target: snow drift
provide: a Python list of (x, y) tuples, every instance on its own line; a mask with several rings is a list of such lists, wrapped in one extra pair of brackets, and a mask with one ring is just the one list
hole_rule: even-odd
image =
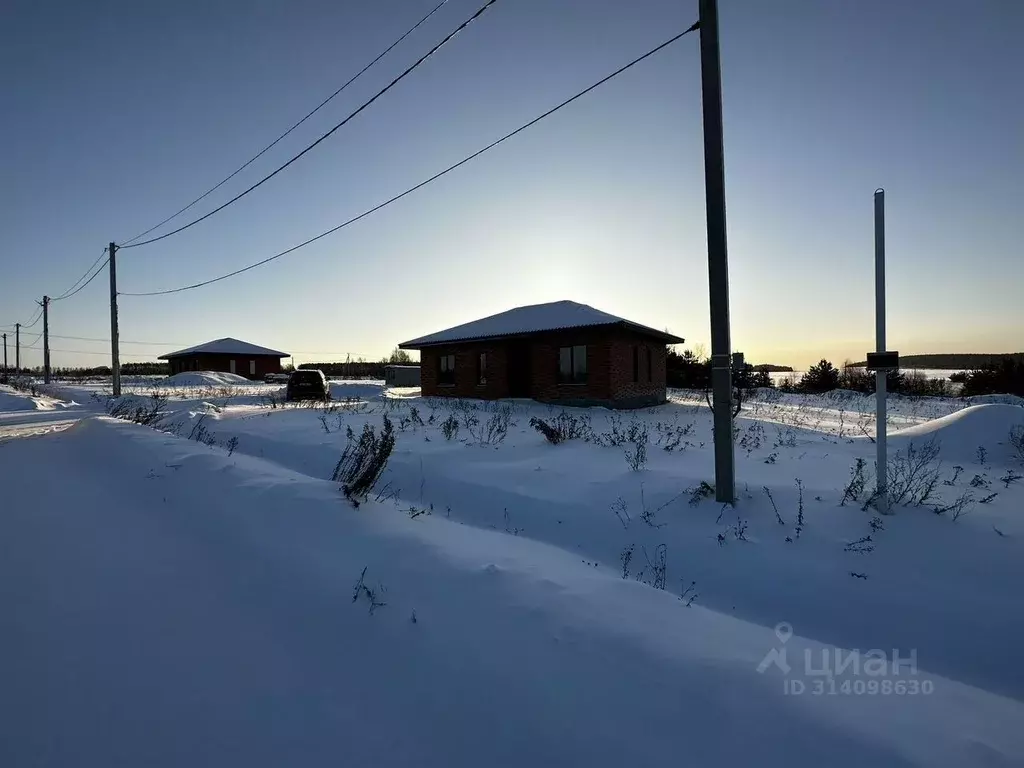
[(1013, 463), (1014, 453), (1008, 440), (1011, 429), (1024, 424), (1024, 408), (1012, 405), (992, 403), (971, 406), (946, 416), (889, 434), (892, 444), (897, 448), (926, 439), (937, 438), (941, 443), (941, 455), (943, 459), (957, 461), (969, 460), (977, 454), (979, 447), (985, 448), (989, 461), (1001, 466)]
[[(335, 487), (256, 458), (227, 453), (109, 419), (91, 419), (61, 436), (25, 440), (0, 463), (0, 477), (13, 503), (0, 520), (0, 601), (13, 609), (1, 612), (0, 697), (0, 765), (89, 766), (120, 765), (387, 766), (672, 765), (1019, 765), (1024, 752), (1024, 704), (920, 670), (932, 693), (915, 696), (785, 696), (783, 674), (775, 664), (757, 671), (772, 650), (794, 662), (821, 645), (679, 600), (560, 549), (511, 534), (459, 525), (439, 515), (413, 518), (391, 505), (345, 505)], [(40, 468), (62, 466), (62, 483), (39, 482)]]
[(197, 387), (212, 386), (216, 387), (242, 385), (249, 385), (253, 382), (240, 375), (230, 373), (206, 371), (198, 372), (182, 372), (168, 377), (159, 382), (160, 386), (183, 387)]
[(329, 384), (332, 400), (358, 400), (367, 401), (379, 399), (383, 393), (386, 386), (383, 381), (344, 380), (331, 380)]

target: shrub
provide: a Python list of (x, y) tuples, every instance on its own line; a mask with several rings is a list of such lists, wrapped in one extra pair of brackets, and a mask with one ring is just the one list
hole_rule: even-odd
[(1015, 453), (1017, 460), (1024, 464), (1024, 425), (1020, 425), (1011, 429), (1009, 436), (1009, 442)]
[(966, 374), (962, 392), (962, 396), (974, 396), (988, 394), (1013, 394), (1024, 397), (1024, 360), (1007, 357), (992, 363), (978, 370), (972, 371)]
[(383, 472), (394, 446), (395, 438), (391, 420), (385, 414), (381, 431), (379, 436), (370, 424), (364, 425), (363, 431), (357, 440), (350, 439), (332, 475), (333, 480), (341, 483), (345, 496), (357, 504), (373, 487)]
[(668, 387), (692, 389), (703, 389), (710, 386), (711, 372), (710, 360), (700, 356), (692, 350), (685, 350), (680, 354), (669, 348), (666, 354), (666, 378)]
[(441, 430), (446, 440), (451, 440), (457, 437), (460, 425), (458, 420), (452, 412), (441, 424)]
[(536, 417), (531, 418), (530, 425), (544, 436), (550, 443), (555, 444), (574, 439), (586, 439), (590, 437), (591, 431), (589, 423), (585, 418), (563, 411), (548, 422)]

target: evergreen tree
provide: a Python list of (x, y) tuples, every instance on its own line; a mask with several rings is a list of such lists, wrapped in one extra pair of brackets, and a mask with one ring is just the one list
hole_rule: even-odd
[(801, 379), (799, 385), (800, 391), (810, 393), (821, 393), (831, 391), (839, 387), (840, 373), (830, 361), (822, 359), (819, 363), (811, 367)]

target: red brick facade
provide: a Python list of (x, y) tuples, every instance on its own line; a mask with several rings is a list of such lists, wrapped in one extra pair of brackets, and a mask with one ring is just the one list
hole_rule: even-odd
[[(169, 362), (171, 374), (190, 371), (232, 372), (250, 379), (261, 380), (268, 374), (281, 372), (281, 358), (264, 355), (251, 355), (199, 353), (199, 354), (171, 358)], [(232, 360), (234, 364), (234, 371), (232, 371)]]
[[(539, 401), (581, 405), (600, 404), (615, 407), (640, 407), (664, 402), (666, 398), (666, 346), (663, 342), (618, 326), (584, 328), (534, 334), (520, 339), (505, 339), (426, 347), (421, 350), (421, 388), (423, 396), (446, 396), (493, 399), (515, 396), (530, 397)], [(586, 383), (574, 384), (559, 382), (559, 361), (560, 347), (586, 346), (587, 374)], [(510, 371), (510, 359), (516, 355), (516, 346), (527, 359), (528, 374), (523, 391), (513, 392), (515, 372)], [(454, 384), (440, 384), (441, 357), (455, 355)], [(485, 383), (481, 383), (479, 376), (479, 353), (486, 353)], [(634, 353), (639, 364), (634, 367)]]

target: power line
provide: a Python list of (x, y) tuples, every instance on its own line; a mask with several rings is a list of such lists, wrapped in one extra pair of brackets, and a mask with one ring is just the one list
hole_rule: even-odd
[(26, 324), (21, 324), (21, 330), (23, 331), (31, 328), (35, 326), (41, 320), (43, 313), (42, 307), (36, 316), (30, 323)]
[(482, 14), (498, 0), (488, 0), (477, 11), (387, 85), (331, 129), (275, 170), (242, 192), (216, 208), (180, 227), (157, 237), (123, 246), (125, 248), (135, 248), (156, 242), (175, 235), (216, 214), (248, 194), (275, 176), (324, 141), (408, 75)]
[(60, 296), (51, 298), (51, 301), (59, 301), (69, 297), (74, 294), (76, 288), (82, 281), (86, 279), (102, 258), (107, 254), (108, 249), (106, 246), (100, 255), (78, 280), (66, 291)]
[[(127, 344), (151, 346), (169, 346), (185, 348), (189, 345), (180, 343), (164, 342), (131, 341), (119, 339), (119, 344)], [(51, 333), (49, 337), (67, 340), (74, 340), (109, 343), (111, 339), (107, 338), (65, 336)]]
[(346, 89), (351, 84), (379, 61), (436, 13), (449, 0), (443, 0), (430, 11), (341, 86), (298, 121), (233, 172), (194, 200), (157, 224), (126, 241), (121, 245), (124, 247), (147, 235), (191, 208), (238, 174), (263, 155)]
[(698, 28), (697, 22), (685, 31), (676, 35), (654, 48), (535, 118), (450, 166), (387, 200), (328, 230), (272, 256), (239, 269), (208, 280), (172, 289), (147, 292), (121, 292), (120, 295), (141, 297), (172, 294), (202, 287), (233, 277), (266, 264), (300, 249), (360, 220), (414, 192), (478, 157), (521, 132), (529, 128), (680, 39)]
[[(109, 261), (109, 255), (86, 281), (72, 291), (68, 292), (61, 296), (56, 298), (52, 298), (50, 302), (63, 300), (71, 298), (90, 284), (103, 270), (107, 265)], [(105, 249), (103, 254), (107, 254), (107, 249)]]

